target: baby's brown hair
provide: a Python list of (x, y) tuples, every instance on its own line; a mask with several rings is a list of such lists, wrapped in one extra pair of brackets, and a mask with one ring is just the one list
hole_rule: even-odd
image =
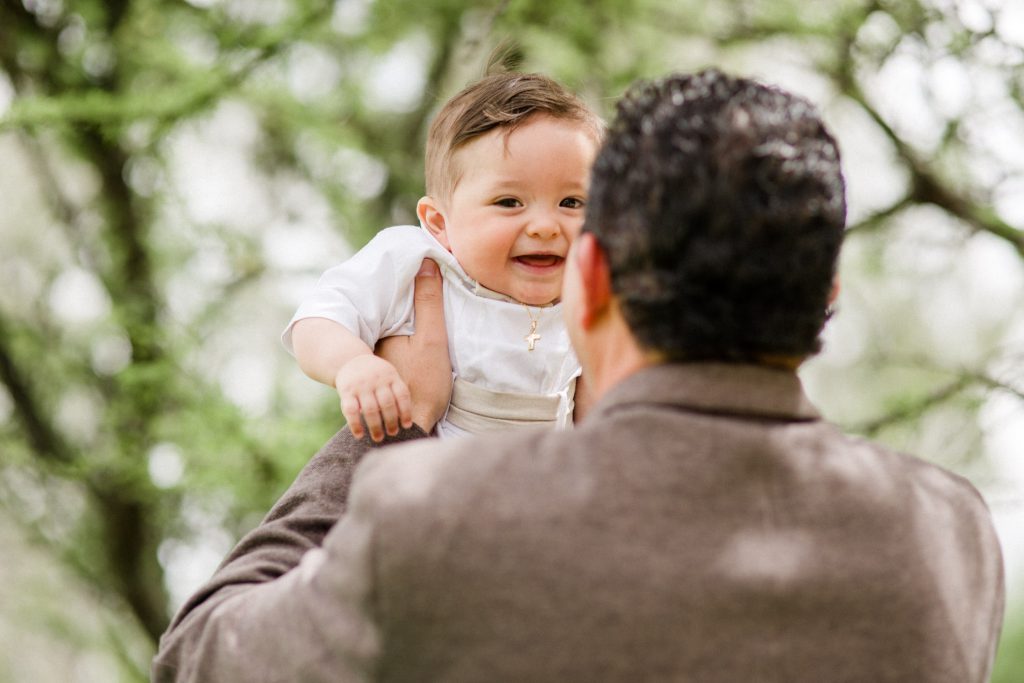
[(532, 116), (540, 114), (564, 120), (577, 122), (592, 132), (595, 142), (599, 142), (603, 132), (603, 123), (580, 98), (549, 77), (535, 73), (502, 72), (488, 75), (468, 86), (446, 102), (431, 124), (427, 139), (425, 163), (426, 193), (435, 198), (447, 201), (459, 179), (460, 173), (453, 161), (454, 154), (463, 145), (497, 128), (503, 128), (507, 135)]

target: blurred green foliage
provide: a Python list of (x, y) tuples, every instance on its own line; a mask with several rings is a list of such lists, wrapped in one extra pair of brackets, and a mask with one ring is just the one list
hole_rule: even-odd
[(1024, 615), (1018, 611), (1009, 613), (1004, 629), (994, 670), (991, 679), (991, 683), (1015, 683), (1020, 680), (1021, 674), (1024, 670)]
[[(301, 291), (322, 270), (386, 225), (410, 221), (422, 187), (422, 143), (431, 114), (442, 100), (478, 75), (493, 48), (506, 43), (525, 70), (545, 71), (578, 90), (606, 117), (624, 88), (636, 78), (713, 65), (778, 82), (821, 103), (845, 148), (851, 192), (851, 230), (843, 265), (844, 293), (822, 357), (808, 371), (808, 384), (829, 415), (852, 429), (957, 468), (1004, 498), (1019, 495), (989, 465), (995, 403), (1021, 418), (1023, 326), (1014, 298), (1022, 288), (1022, 208), (1005, 200), (1020, 190), (1024, 128), (1021, 36), (1009, 30), (1011, 5), (910, 0), (592, 0), (427, 0), (0, 0), (0, 256), (0, 501), (25, 542), (60, 567), (59, 589), (89, 598), (106, 626), (77, 639), (77, 613), (41, 612), (32, 628), (75, 643), (70, 652), (104, 653), (124, 680), (144, 679), (149, 654), (177, 602), (277, 498), (309, 456), (341, 425), (334, 397), (301, 377), (276, 340)], [(995, 680), (1013, 680), (1020, 619), (1013, 617)], [(974, 285), (988, 258), (996, 260), (1005, 284)], [(2, 660), (20, 654), (0, 647), (0, 681), (22, 670)]]

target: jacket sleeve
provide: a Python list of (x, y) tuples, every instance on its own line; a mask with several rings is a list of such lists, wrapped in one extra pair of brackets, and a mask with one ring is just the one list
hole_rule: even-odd
[[(259, 681), (306, 680), (300, 672), (278, 676), (274, 666), (312, 664), (303, 656), (304, 649), (315, 648), (317, 633), (308, 631), (317, 620), (312, 615), (339, 621), (339, 614), (324, 615), (322, 606), (291, 599), (293, 595), (308, 597), (316, 593), (296, 588), (317, 574), (311, 569), (323, 559), (319, 546), (346, 510), (353, 471), (368, 449), (375, 448), (368, 439), (355, 441), (347, 427), (340, 431), (314, 456), (260, 525), (242, 539), (208, 581), (184, 604), (161, 639), (152, 670), (153, 682), (232, 680)], [(385, 445), (425, 437), (425, 433), (416, 426), (384, 441)], [(357, 542), (350, 546), (354, 553), (362, 548)], [(335, 680), (350, 680), (339, 672)], [(355, 537), (363, 532), (353, 529)]]

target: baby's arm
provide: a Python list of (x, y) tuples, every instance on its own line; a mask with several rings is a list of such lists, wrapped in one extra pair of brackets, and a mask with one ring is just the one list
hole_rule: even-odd
[(301, 368), (308, 376), (337, 390), (343, 414), (354, 437), (361, 440), (365, 434), (363, 419), (373, 440), (380, 442), (385, 434), (396, 435), (399, 427), (408, 428), (412, 426), (412, 408), (409, 389), (392, 364), (374, 355), (372, 349), (356, 335), (332, 320), (314, 317), (297, 320), (292, 331), (292, 342), (295, 355)]

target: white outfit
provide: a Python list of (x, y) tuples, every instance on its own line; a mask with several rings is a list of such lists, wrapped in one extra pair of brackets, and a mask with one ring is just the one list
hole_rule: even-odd
[[(443, 248), (425, 228), (413, 226), (397, 226), (381, 230), (367, 245), (348, 260), (324, 272), (311, 296), (304, 300), (281, 337), (290, 352), (292, 326), (302, 318), (319, 317), (333, 320), (358, 336), (372, 348), (380, 338), (413, 333), (413, 281), (424, 257), (438, 262), (444, 279), (444, 311), (455, 384), (452, 400), (445, 418), (438, 424), (438, 433), (443, 436), (543, 424), (564, 428), (571, 423), (575, 382), (581, 371), (562, 320), (560, 304), (532, 307), (484, 288), (468, 276), (450, 252)], [(536, 333), (540, 335), (531, 352), (527, 338), (533, 320), (537, 320)]]

